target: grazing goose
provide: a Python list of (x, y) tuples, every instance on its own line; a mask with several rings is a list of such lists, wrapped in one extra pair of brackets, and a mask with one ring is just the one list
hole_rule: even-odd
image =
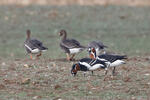
[(103, 54), (98, 56), (97, 57), (95, 48), (91, 48), (90, 50), (89, 48), (89, 54), (91, 59), (96, 59), (100, 60), (105, 61), (108, 63), (108, 67), (114, 67), (113, 70), (112, 74), (114, 75), (115, 71), (115, 67), (121, 65), (121, 64), (125, 64), (125, 60), (124, 62), (123, 59), (127, 59), (127, 56), (126, 55), (122, 55), (108, 54)]
[(93, 41), (88, 44), (88, 48), (95, 48), (97, 56), (98, 55), (100, 55), (100, 53), (104, 52), (105, 54), (105, 50), (103, 49), (107, 48), (108, 48), (108, 47), (104, 45), (101, 41)]
[(73, 60), (73, 58), (75, 55), (76, 54), (84, 50), (86, 48), (84, 46), (80, 45), (80, 44), (77, 40), (73, 39), (67, 39), (67, 32), (65, 30), (61, 30), (59, 33), (59, 34), (62, 38), (60, 44), (61, 49), (65, 51), (63, 52), (65, 52), (67, 56), (67, 60), (70, 60), (68, 61)]
[[(71, 71), (71, 73), (74, 77), (76, 75), (78, 71), (82, 71), (86, 72), (87, 71), (91, 71), (93, 75), (93, 71), (100, 69), (101, 69), (101, 68), (106, 70), (106, 71), (105, 75), (107, 72), (107, 63), (104, 62), (106, 61), (97, 60), (99, 59), (94, 60), (90, 58), (84, 58), (82, 59), (77, 63), (73, 65)], [(85, 72), (84, 75), (85, 77)]]
[(30, 30), (27, 30), (26, 34), (27, 36), (26, 41), (25, 39), (24, 45), (26, 49), (27, 53), (31, 54), (30, 55), (31, 60), (32, 58), (32, 54), (38, 54), (36, 56), (37, 58), (42, 55), (42, 51), (44, 51), (48, 49), (49, 48), (44, 47), (42, 43), (43, 42), (38, 41), (40, 40), (30, 38), (31, 33)]

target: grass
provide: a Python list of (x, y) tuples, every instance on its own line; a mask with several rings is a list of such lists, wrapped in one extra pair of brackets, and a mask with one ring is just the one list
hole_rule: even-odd
[[(58, 6), (60, 7), (54, 6), (36, 6), (27, 6), (23, 7), (19, 6), (1, 6), (0, 12), (0, 26), (1, 28), (0, 33), (1, 37), (0, 50), (0, 55), (3, 57), (11, 56), (14, 57), (24, 58), (25, 51), (23, 47), (23, 43), (25, 39), (26, 35), (26, 30), (30, 28), (32, 32), (32, 36), (37, 38), (44, 42), (44, 43), (50, 50), (45, 54), (50, 56), (47, 58), (56, 58), (64, 56), (61, 51), (59, 47), (59, 39), (58, 32), (62, 29), (66, 29), (68, 32), (68, 37), (75, 38), (81, 42), (81, 44), (86, 45), (93, 40), (100, 40), (110, 47), (109, 50), (119, 53), (124, 53), (130, 55), (134, 55), (148, 53), (150, 48), (149, 44), (150, 34), (149, 36), (150, 15), (148, 12), (150, 8), (148, 7), (138, 7), (116, 6), (106, 6), (108, 7), (100, 6)], [(80, 58), (86, 54), (81, 54)]]
[[(125, 100), (130, 99), (145, 100), (149, 99), (150, 90), (149, 67), (150, 63), (149, 58), (149, 52), (150, 48), (149, 44), (150, 36), (149, 31), (150, 33), (150, 12), (149, 14), (150, 7), (139, 7), (117, 6), (110, 5), (108, 6), (76, 6), (78, 5), (70, 6), (36, 6), (36, 5), (21, 7), (23, 6), (10, 6), (6, 5), (4, 6), (0, 6), (0, 76), (0, 98), (6, 100), (14, 99), (17, 100), (31, 100), (35, 99), (40, 100), (59, 99), (68, 100), (74, 100), (78, 99), (85, 100), (85, 99), (90, 100), (100, 100), (98, 99), (107, 100)], [(83, 77), (83, 73), (79, 72), (77, 77), (72, 77), (70, 73), (71, 65), (76, 62), (69, 62), (58, 60), (54, 60), (56, 59), (65, 57), (65, 54), (60, 50), (59, 43), (60, 39), (57, 33), (62, 29), (66, 29), (68, 32), (68, 37), (74, 38), (80, 41), (82, 45), (87, 45), (90, 41), (95, 40), (100, 40), (104, 42), (108, 47), (108, 51), (110, 51), (121, 54), (126, 54), (129, 56), (129, 60), (126, 65), (120, 66), (117, 70), (117, 75), (112, 78), (109, 76), (104, 76), (104, 71), (95, 71), (94, 76), (90, 75), (92, 74), (87, 72), (86, 77)], [(37, 38), (44, 42), (44, 44), (50, 49), (44, 53), (40, 60), (36, 61), (35, 60), (31, 61), (27, 59), (28, 57), (24, 49), (23, 44), (26, 37), (26, 30), (31, 28), (32, 36)], [(86, 51), (77, 55), (76, 58), (79, 59), (88, 55)], [(24, 79), (29, 79), (29, 82), (23, 82)]]

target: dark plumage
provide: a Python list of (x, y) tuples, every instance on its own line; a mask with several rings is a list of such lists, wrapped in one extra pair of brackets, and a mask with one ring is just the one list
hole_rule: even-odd
[(89, 49), (89, 52), (90, 58), (94, 59), (103, 60), (101, 61), (106, 61), (108, 65), (108, 67), (114, 67), (113, 72), (114, 75), (115, 71), (115, 67), (121, 65), (121, 64), (125, 64), (125, 60), (124, 62), (123, 59), (127, 59), (127, 56), (126, 55), (122, 55), (108, 54), (104, 54), (97, 56), (95, 49), (96, 48), (93, 48)]
[(99, 59), (94, 60), (90, 58), (84, 58), (82, 59), (77, 63), (73, 65), (71, 71), (71, 73), (74, 77), (76, 75), (78, 71), (84, 71), (84, 72), (88, 71), (92, 71), (92, 75), (93, 73), (93, 71), (101, 68), (107, 70), (107, 63), (106, 65), (105, 61), (97, 60)]
[(110, 61), (112, 63), (117, 60), (127, 59), (127, 56), (125, 55), (120, 55), (106, 54), (101, 54), (103, 55), (99, 55), (98, 58), (100, 58)]

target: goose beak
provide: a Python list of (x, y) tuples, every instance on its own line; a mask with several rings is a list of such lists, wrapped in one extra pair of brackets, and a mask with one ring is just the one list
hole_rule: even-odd
[(57, 33), (60, 35), (58, 36), (62, 36), (62, 33), (61, 32)]
[(75, 77), (76, 75), (76, 73), (72, 73), (72, 76)]

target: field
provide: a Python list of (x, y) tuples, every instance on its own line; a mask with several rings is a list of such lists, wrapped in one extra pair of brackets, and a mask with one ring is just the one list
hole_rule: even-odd
[[(81, 6), (77, 5), (63, 6), (39, 6), (35, 5), (25, 6), (13, 5), (15, 6), (7, 5), (1, 5), (0, 8), (0, 100), (52, 100), (50, 99), (59, 100), (150, 100), (150, 28), (150, 7), (146, 6), (139, 6), (135, 7), (125, 6), (115, 6), (111, 5), (105, 6)], [(116, 75), (112, 78), (111, 72), (106, 76), (104, 75), (104, 71), (95, 71), (93, 77), (89, 71), (84, 78), (82, 71), (78, 73), (77, 77), (72, 77), (70, 73), (71, 65), (76, 62), (69, 62), (65, 60), (65, 55), (59, 46), (60, 36), (59, 38), (58, 32), (62, 29), (66, 29), (68, 33), (68, 37), (74, 38), (81, 42), (81, 44), (86, 46), (91, 40), (99, 40), (109, 47), (107, 50), (115, 53), (128, 55), (127, 64), (118, 67)], [(26, 37), (26, 29), (30, 29), (33, 37), (40, 39), (49, 49), (39, 60), (29, 60), (29, 57), (26, 53), (23, 44)], [(77, 60), (84, 57), (88, 57), (87, 50), (75, 56)]]

